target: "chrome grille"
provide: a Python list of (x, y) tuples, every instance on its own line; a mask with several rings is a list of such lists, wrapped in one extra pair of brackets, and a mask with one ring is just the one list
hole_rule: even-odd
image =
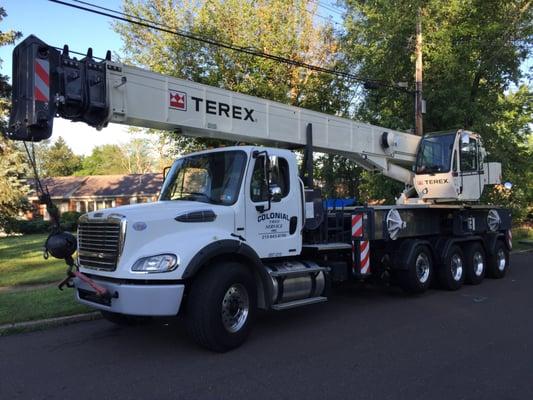
[(79, 264), (84, 267), (108, 270), (115, 270), (122, 249), (123, 235), (123, 224), (120, 219), (108, 219), (96, 221), (86, 220), (80, 220), (78, 227), (78, 252)]

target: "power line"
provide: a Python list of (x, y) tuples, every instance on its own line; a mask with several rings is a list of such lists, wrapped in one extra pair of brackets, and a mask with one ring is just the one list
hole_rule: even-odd
[[(194, 34), (190, 32), (172, 28), (167, 25), (142, 18), (80, 0), (71, 0), (84, 5), (79, 5), (66, 2), (62, 0), (48, 0), (51, 2), (114, 19), (167, 33), (234, 51), (244, 53), (252, 56), (259, 57), (290, 65), (337, 76), (364, 83), (373, 83), (381, 86), (395, 88), (395, 87), (379, 80), (364, 78), (348, 72), (330, 69), (307, 63), (264, 52), (252, 47), (246, 47), (220, 41), (207, 37)], [(85, 7), (86, 5), (93, 8)]]
[(322, 8), (329, 11), (339, 15), (339, 16), (343, 16), (343, 11), (330, 5), (327, 5), (317, 0), (307, 0), (312, 3), (313, 3)]
[(307, 9), (306, 10), (307, 12), (312, 15), (320, 18), (328, 22), (332, 23), (336, 25), (342, 25), (336, 21), (332, 20), (333, 17), (332, 16), (328, 16), (328, 17), (322, 15)]

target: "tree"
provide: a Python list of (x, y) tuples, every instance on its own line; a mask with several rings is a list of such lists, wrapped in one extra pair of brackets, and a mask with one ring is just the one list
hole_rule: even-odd
[[(396, 0), (346, 0), (347, 13), (343, 49), (350, 64), (361, 75), (381, 81), (387, 84), (375, 90), (368, 91), (357, 109), (357, 117), (373, 123), (399, 129), (413, 128), (413, 98), (407, 93), (389, 88), (399, 82), (406, 82), (413, 88), (414, 63), (413, 52), (416, 15), (419, 6), (422, 10), (424, 67), (424, 96), (427, 102), (427, 113), (425, 117), (425, 131), (435, 131), (462, 127), (480, 132), (489, 151), (503, 162), (503, 176), (514, 175), (509, 158), (514, 153), (523, 154), (528, 138), (528, 111), (527, 102), (531, 103), (531, 94), (527, 87), (521, 88), (518, 95), (514, 95), (513, 85), (517, 85), (522, 77), (520, 65), (530, 55), (533, 42), (532, 8), (530, 0), (423, 0), (418, 1)], [(503, 110), (510, 106), (521, 125), (511, 124)], [(533, 158), (529, 157), (524, 171), (531, 170)], [(380, 182), (368, 180), (369, 185), (380, 189)], [(501, 129), (502, 122), (509, 127), (514, 129)]]
[(123, 147), (123, 153), (122, 164), (128, 174), (144, 174), (150, 172), (154, 172), (158, 164), (157, 159), (158, 158), (154, 153), (153, 148), (149, 140), (141, 138), (134, 138)]
[[(235, 91), (320, 111), (334, 113), (347, 109), (349, 104), (349, 88), (346, 82), (336, 77), (198, 42), (137, 25), (120, 23), (114, 26), (125, 43), (124, 50), (127, 60), (155, 71)], [(241, 46), (250, 47), (296, 60), (331, 68), (342, 67), (337, 51), (338, 43), (331, 25), (319, 25), (314, 22), (317, 3), (306, 0), (299, 0), (292, 2), (281, 0), (210, 0), (199, 2), (186, 2), (150, 0), (145, 1), (125, 0), (123, 4), (123, 12), (168, 26), (175, 30), (186, 30), (194, 34)], [(221, 141), (184, 139), (172, 133), (178, 146), (191, 150), (217, 144)]]
[[(6, 139), (3, 135), (6, 131), (7, 125), (7, 120), (10, 107), (10, 100), (11, 88), (8, 82), (8, 77), (4, 75), (0, 75), (0, 127), (2, 134), (0, 137), (0, 228), (2, 228), (9, 219), (14, 217), (28, 206), (25, 196), (28, 191), (28, 188), (23, 179), (27, 171), (24, 162), (24, 158), (23, 154), (14, 143)], [(0, 31), (0, 46), (14, 43), (21, 35), (19, 32), (12, 31), (4, 32)], [(4, 8), (0, 7), (0, 23), (7, 15)], [(2, 60), (0, 60), (0, 68), (2, 64)]]
[(64, 139), (60, 136), (57, 140), (50, 145), (46, 144), (42, 144), (40, 166), (42, 177), (63, 176), (68, 176), (72, 175), (82, 167), (82, 158), (74, 153), (66, 143)]
[(113, 144), (104, 144), (106, 145), (97, 146), (93, 149), (91, 154), (83, 158), (81, 169), (76, 171), (75, 175), (95, 175), (118, 174), (126, 173), (126, 169), (123, 162), (124, 153), (120, 146)]

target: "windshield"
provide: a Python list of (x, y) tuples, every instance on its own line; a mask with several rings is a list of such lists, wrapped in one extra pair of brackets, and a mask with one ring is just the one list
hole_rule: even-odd
[(230, 205), (234, 204), (237, 199), (246, 162), (246, 152), (236, 150), (234, 151), (222, 151), (190, 156), (177, 160), (172, 167), (164, 183), (159, 200), (190, 200), (215, 204)]
[(417, 158), (416, 171), (417, 174), (423, 174), (449, 172), (450, 168), (451, 160), (455, 138), (455, 131), (454, 133), (438, 134), (424, 137), (422, 140)]

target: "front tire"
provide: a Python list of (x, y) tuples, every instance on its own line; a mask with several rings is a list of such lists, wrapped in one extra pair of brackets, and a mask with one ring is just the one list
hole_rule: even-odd
[(509, 265), (509, 252), (505, 244), (502, 240), (498, 240), (493, 253), (488, 259), (487, 271), (489, 276), (492, 278), (501, 279), (506, 275)]
[(187, 301), (186, 316), (187, 329), (190, 337), (201, 346), (216, 352), (225, 352), (241, 345), (248, 338), (256, 313), (256, 287), (253, 277), (243, 265), (235, 262), (223, 262), (211, 266), (193, 281), (190, 294)]

